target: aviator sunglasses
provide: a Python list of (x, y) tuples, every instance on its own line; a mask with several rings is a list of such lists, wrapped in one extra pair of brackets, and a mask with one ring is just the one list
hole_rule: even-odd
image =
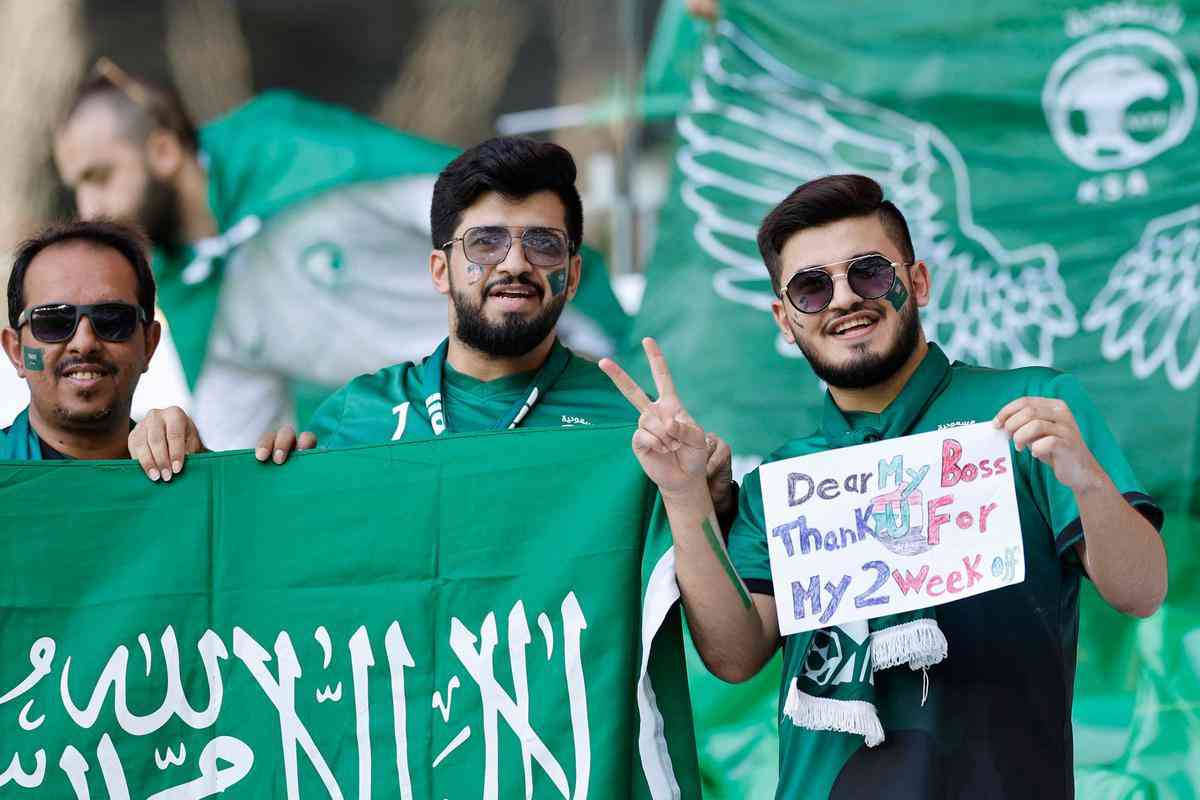
[(882, 255), (870, 254), (839, 262), (806, 269), (796, 273), (788, 282), (783, 292), (795, 308), (802, 313), (817, 313), (825, 309), (833, 300), (835, 276), (831, 276), (824, 268), (839, 263), (848, 263), (845, 277), (851, 289), (862, 299), (869, 300), (881, 298), (889, 292), (895, 282), (897, 267), (909, 265), (890, 261)]
[[(441, 248), (452, 247), (455, 242), (462, 241), (465, 257), (473, 263), (483, 266), (493, 266), (504, 261), (512, 246), (513, 236), (508, 228), (500, 226), (481, 226), (468, 229), (463, 235), (445, 242)], [(565, 233), (560, 229), (544, 227), (530, 227), (523, 230), (520, 239), (525, 259), (529, 264), (539, 267), (557, 267), (566, 260), (571, 249), (571, 244)]]
[(17, 320), (18, 329), (27, 322), (34, 337), (44, 343), (58, 343), (70, 340), (75, 334), (81, 317), (86, 316), (90, 319), (92, 328), (98, 338), (111, 342), (125, 342), (132, 336), (138, 322), (147, 322), (147, 315), (142, 307), (122, 302), (107, 302), (81, 305), (60, 303), (36, 306), (22, 311)]

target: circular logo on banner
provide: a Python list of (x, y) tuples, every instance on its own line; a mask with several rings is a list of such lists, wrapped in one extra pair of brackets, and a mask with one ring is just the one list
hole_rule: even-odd
[(1049, 128), (1060, 150), (1076, 164), (1093, 171), (1120, 170), (1140, 165), (1182, 142), (1190, 132), (1197, 113), (1197, 84), (1183, 54), (1166, 36), (1144, 29), (1121, 29), (1092, 36), (1071, 47), (1056, 60), (1047, 77), (1041, 97)]
[(342, 250), (335, 244), (324, 240), (310, 245), (301, 252), (299, 259), (301, 271), (314, 283), (326, 289), (333, 289), (337, 287), (343, 276), (344, 262)]

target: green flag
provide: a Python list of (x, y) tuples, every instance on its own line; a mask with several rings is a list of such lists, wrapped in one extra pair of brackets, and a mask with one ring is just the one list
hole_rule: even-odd
[(629, 427), (507, 432), (299, 455), (283, 469), (263, 466), (245, 452), (194, 457), (169, 488), (150, 484), (130, 462), (0, 463), (0, 719), (0, 794), (20, 787), (59, 797), (206, 797), (226, 788), (232, 797), (564, 797), (696, 798), (698, 790), (670, 539), (652, 489), (628, 449)]
[[(677, 387), (698, 419), (730, 440), (742, 472), (786, 440), (812, 432), (818, 425), (822, 388), (796, 349), (782, 342), (768, 312), (773, 295), (754, 238), (765, 213), (800, 183), (830, 173), (860, 172), (878, 180), (908, 219), (917, 254), (930, 267), (934, 297), (921, 314), (927, 334), (953, 358), (996, 366), (1048, 364), (1074, 373), (1096, 400), (1141, 481), (1169, 512), (1164, 532), (1173, 575), (1165, 609), (1145, 623), (1117, 615), (1085, 583), (1074, 707), (1075, 753), (1079, 796), (1200, 796), (1200, 748), (1194, 735), (1200, 691), (1196, 637), (1197, 477), (1200, 472), (1200, 225), (1196, 123), (1200, 17), (1175, 5), (1113, 3), (908, 4), (902, 14), (882, 14), (866, 3), (823, 4), (728, 0), (699, 57), (680, 51), (679, 63), (695, 63), (689, 108), (678, 117), (672, 182), (634, 336), (656, 335), (675, 368)], [(709, 797), (759, 796), (765, 776), (776, 770), (760, 714), (777, 715), (778, 676), (762, 678), (756, 705), (742, 686), (731, 696), (717, 682), (692, 675)], [(680, 287), (687, 286), (688, 325), (679, 325)]]

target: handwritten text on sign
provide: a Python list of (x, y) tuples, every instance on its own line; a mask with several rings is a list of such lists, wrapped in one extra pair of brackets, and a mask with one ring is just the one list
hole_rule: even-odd
[(770, 560), (781, 634), (788, 634), (932, 606), (1010, 585), (1024, 580), (1023, 550), (1008, 439), (987, 422), (802, 456), (764, 465), (760, 470)]

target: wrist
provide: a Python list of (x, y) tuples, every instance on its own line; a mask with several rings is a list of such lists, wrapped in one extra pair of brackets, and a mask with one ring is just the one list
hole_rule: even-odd
[(711, 497), (706, 480), (702, 476), (684, 486), (670, 489), (659, 489), (664, 503), (668, 508), (674, 507), (679, 508), (696, 508), (707, 504), (711, 505)]

